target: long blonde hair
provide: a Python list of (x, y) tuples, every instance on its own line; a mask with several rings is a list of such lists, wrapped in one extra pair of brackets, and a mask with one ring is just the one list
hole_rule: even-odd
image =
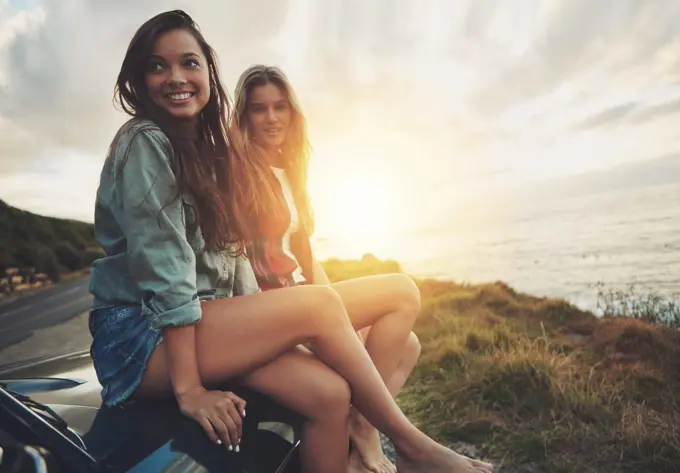
[(284, 169), (289, 180), (302, 227), (309, 236), (313, 233), (314, 225), (314, 219), (307, 187), (308, 170), (311, 147), (308, 139), (306, 122), (296, 95), (286, 75), (278, 67), (261, 65), (253, 65), (242, 73), (237, 83), (234, 100), (234, 110), (230, 127), (241, 135), (241, 142), (247, 157), (261, 163), (265, 160), (263, 149), (249, 139), (247, 127), (247, 115), (250, 98), (253, 89), (270, 83), (276, 86), (285, 93), (293, 113), (289, 130), (281, 150)]

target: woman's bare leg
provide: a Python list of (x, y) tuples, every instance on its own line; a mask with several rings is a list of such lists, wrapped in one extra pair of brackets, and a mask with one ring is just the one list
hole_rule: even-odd
[(420, 293), (413, 280), (405, 274), (393, 274), (364, 277), (330, 284), (340, 297), (352, 324), (358, 330), (370, 326), (365, 345), (379, 373), (387, 375), (386, 380), (393, 374), (398, 364), (414, 324), (420, 312)]
[[(408, 376), (414, 368), (420, 353), (420, 345), (415, 335), (411, 330), (420, 312), (420, 296), (419, 291), (412, 278), (405, 274), (391, 274), (359, 278), (332, 284), (342, 299), (353, 325), (365, 335), (366, 348), (392, 395), (396, 396), (403, 386)], [(350, 468), (352, 473), (366, 473), (366, 470), (378, 473), (393, 473), (394, 467), (384, 455), (377, 430), (354, 407), (350, 414), (350, 437), (355, 447), (350, 458)], [(354, 452), (358, 453), (362, 461), (357, 463)], [(486, 464), (472, 460), (473, 464)]]
[(421, 346), (418, 338), (415, 333), (411, 332), (402, 357), (400, 360), (395, 372), (387, 383), (387, 387), (391, 394), (395, 397), (399, 394), (406, 383), (407, 380), (413, 371), (419, 359), (421, 351)]
[[(400, 455), (401, 473), (465, 473), (474, 471), (472, 464), (459, 455), (437, 444), (413, 426), (398, 408), (350, 323), (343, 302), (332, 288), (321, 286), (302, 286), (203, 303), (203, 317), (196, 327), (198, 369), (204, 382), (209, 385), (254, 372), (300, 344), (310, 342), (317, 356), (326, 364), (346, 379), (352, 390), (353, 403), (374, 425), (392, 439)], [(167, 395), (172, 392), (168, 370), (164, 363), (165, 356), (161, 349), (156, 349), (149, 361), (138, 394), (144, 396)], [(325, 452), (313, 452), (321, 456)]]
[[(349, 441), (348, 420), (351, 392), (347, 383), (339, 374), (332, 370), (309, 351), (293, 348), (263, 366), (240, 378), (239, 383), (265, 394), (283, 405), (302, 415), (305, 419), (302, 428), (302, 441), (300, 447), (300, 456), (304, 473), (319, 472), (346, 473), (346, 459)], [(167, 370), (165, 356), (160, 356), (152, 361), (159, 364), (154, 369)]]
[[(416, 334), (411, 332), (400, 358), (396, 370), (386, 382), (386, 386), (394, 398), (400, 393), (406, 382), (416, 365), (421, 353), (421, 344)], [(360, 330), (359, 333), (364, 343), (370, 331), (370, 326)]]
[[(415, 333), (411, 332), (394, 374), (386, 380), (386, 385), (392, 396), (396, 397), (403, 387), (406, 381), (416, 365), (421, 351), (421, 346)], [(373, 450), (376, 440), (378, 447), (377, 451), (380, 456), (389, 462), (385, 457), (377, 430), (353, 407), (350, 412), (350, 421), (354, 436), (353, 440), (355, 444), (366, 438), (365, 443)], [(350, 452), (348, 473), (364, 473), (375, 470), (365, 465), (359, 450), (355, 448)], [(386, 471), (394, 471), (393, 465), (381, 463), (379, 467)], [(360, 334), (365, 341), (371, 328), (370, 327), (361, 330)], [(378, 436), (375, 441), (373, 436)]]
[(339, 374), (332, 370), (311, 353), (296, 348), (244, 377), (244, 384), (267, 395), (306, 418), (302, 430), (302, 437), (300, 447), (300, 455), (303, 473), (312, 472), (346, 473), (346, 460), (349, 443), (348, 419), (351, 399), (351, 392), (348, 384)]
[[(344, 303), (351, 321), (356, 328), (360, 329), (366, 348), (388, 389), (393, 396), (401, 389), (403, 383), (417, 361), (417, 354), (405, 376), (400, 373), (401, 381), (390, 382), (397, 373), (412, 335), (417, 345), (417, 339), (411, 330), (420, 312), (420, 297), (418, 289), (412, 279), (404, 274), (392, 274), (358, 278), (333, 284), (332, 287), (337, 291)], [(352, 409), (350, 417), (350, 435), (354, 448), (350, 454), (349, 463), (350, 473), (394, 473), (394, 467), (384, 455), (378, 432), (356, 409)]]

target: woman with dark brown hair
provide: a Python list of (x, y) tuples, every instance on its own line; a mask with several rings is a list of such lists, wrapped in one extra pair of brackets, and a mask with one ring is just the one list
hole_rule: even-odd
[[(214, 389), (226, 381), (236, 381), (274, 398), (306, 417), (301, 454), (304, 472), (340, 473), (346, 471), (350, 395), (355, 406), (396, 444), (400, 472), (456, 473), (491, 470), (485, 464), (473, 462), (439, 445), (416, 429), (398, 408), (357, 337), (339, 295), (327, 286), (301, 286), (278, 291), (260, 292), (251, 266), (242, 251), (253, 236), (250, 217), (266, 214), (278, 203), (274, 194), (258, 185), (269, 170), (246, 159), (230, 145), (225, 123), (230, 104), (221, 84), (215, 56), (191, 18), (181, 10), (159, 14), (142, 25), (131, 41), (118, 78), (116, 94), (124, 110), (132, 117), (115, 135), (101, 174), (95, 209), (95, 235), (107, 255), (93, 263), (91, 285), (94, 301), (89, 321), (93, 338), (91, 351), (106, 406), (115, 406), (133, 399), (148, 401), (174, 395), (182, 412), (199, 423), (212, 441), (238, 452), (246, 403), (232, 393)], [(305, 342), (313, 346), (315, 357), (296, 348)]]

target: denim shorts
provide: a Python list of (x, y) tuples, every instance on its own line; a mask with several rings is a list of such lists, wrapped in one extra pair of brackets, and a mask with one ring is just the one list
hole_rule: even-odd
[(101, 395), (105, 405), (110, 407), (126, 402), (140, 385), (147, 363), (153, 351), (163, 341), (160, 331), (152, 329), (147, 318), (142, 312), (142, 305), (120, 305), (111, 307), (94, 309), (89, 314), (89, 328), (93, 339), (90, 352), (98, 379), (102, 387)]

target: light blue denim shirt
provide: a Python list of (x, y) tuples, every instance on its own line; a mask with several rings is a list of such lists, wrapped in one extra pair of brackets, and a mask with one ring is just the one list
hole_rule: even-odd
[(133, 119), (123, 126), (112, 143), (101, 176), (95, 204), (95, 237), (107, 255), (93, 263), (90, 290), (94, 297), (93, 309), (129, 304), (140, 304), (153, 329), (197, 323), (201, 317), (200, 300), (230, 297), (260, 292), (249, 261), (244, 257), (232, 257), (225, 251), (206, 251), (200, 230), (194, 231), (187, 230), (186, 222), (193, 222), (192, 197), (185, 193), (177, 199), (178, 186), (173, 168), (173, 151), (168, 138), (156, 124), (147, 120)]

